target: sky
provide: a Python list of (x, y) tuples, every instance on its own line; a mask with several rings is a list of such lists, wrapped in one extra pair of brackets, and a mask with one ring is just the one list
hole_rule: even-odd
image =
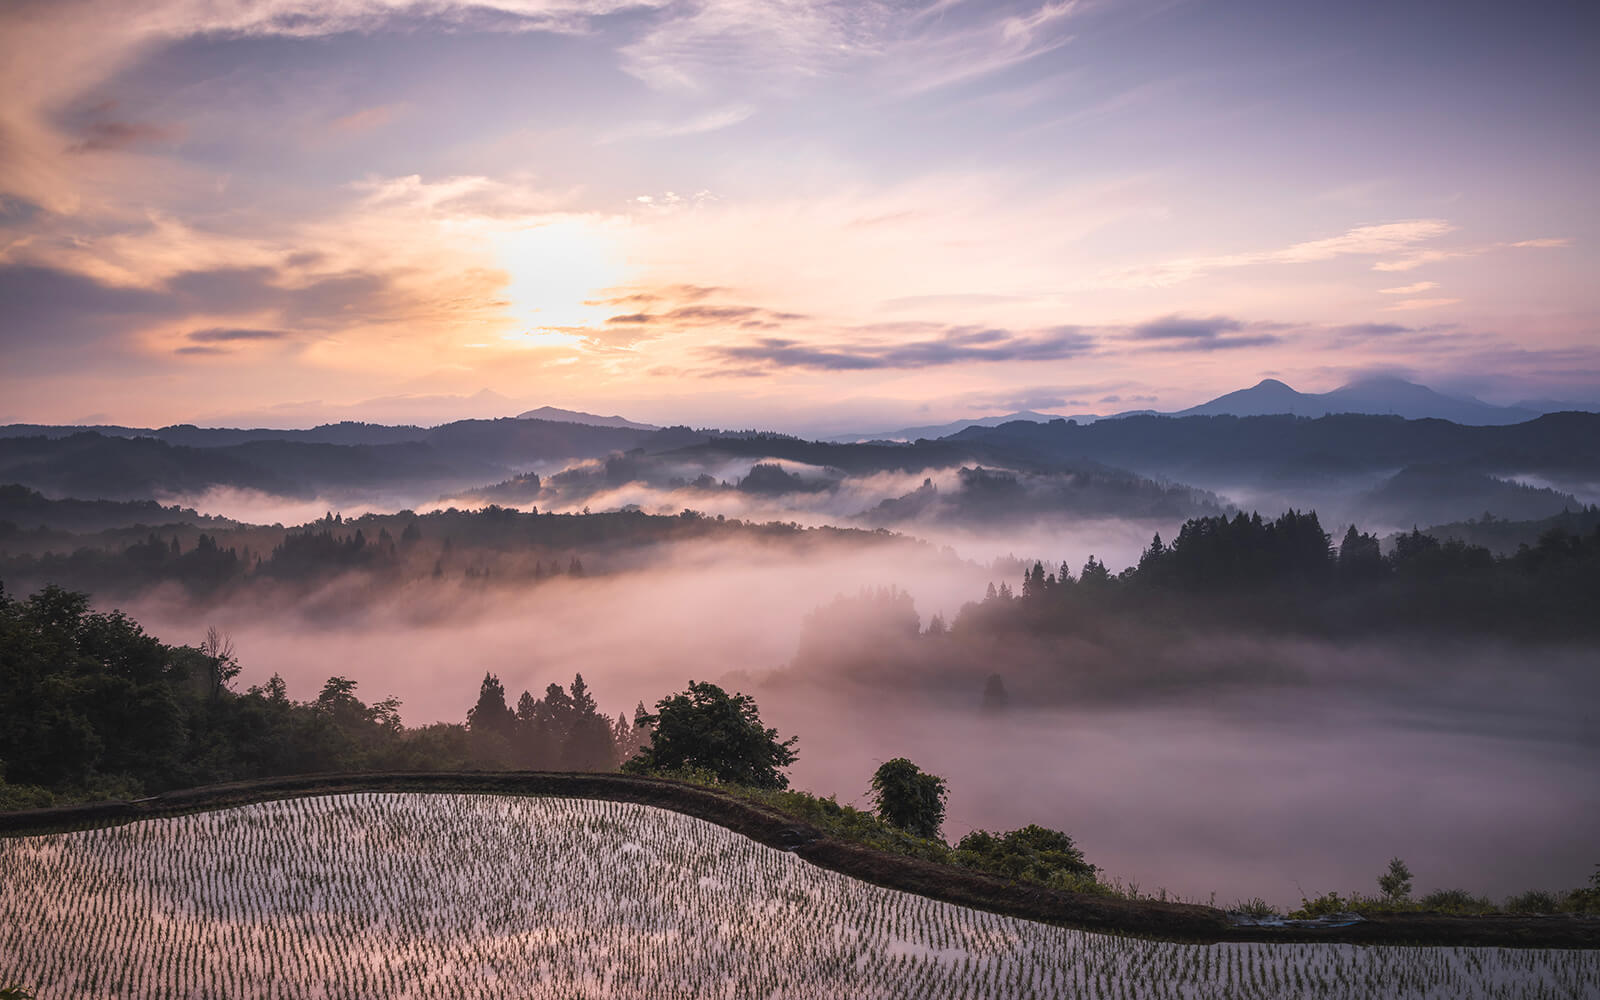
[(1276, 0), (1065, 0), (1055, 3), (600, 0), (145, 0), (9, 0), (0, 22), (0, 422), (303, 425), (339, 419), (433, 422), (552, 405), (661, 423), (824, 431), (885, 428), (1029, 408), (1065, 414), (1181, 408), (1270, 376), (1314, 392), (1378, 371), (1494, 401), (1600, 399), (1600, 202), (1600, 9), (1584, 3), (1283, 3)]

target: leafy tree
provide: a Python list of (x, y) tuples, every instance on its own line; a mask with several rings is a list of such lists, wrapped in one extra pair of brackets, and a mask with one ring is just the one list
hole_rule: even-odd
[(916, 836), (937, 838), (943, 822), (948, 791), (945, 779), (923, 771), (908, 758), (894, 758), (879, 766), (871, 780), (870, 794), (875, 804), (878, 815), (887, 822)]
[(1000, 834), (977, 829), (964, 837), (956, 846), (957, 861), (963, 865), (1015, 878), (1024, 878), (1071, 888), (1081, 879), (1094, 879), (1097, 869), (1086, 860), (1067, 833), (1031, 824), (1020, 829)]
[(1380, 890), (1389, 901), (1399, 903), (1407, 901), (1411, 894), (1413, 883), (1413, 875), (1404, 861), (1397, 856), (1389, 861), (1387, 871), (1380, 875), (1377, 880)]
[(789, 779), (779, 771), (798, 758), (793, 748), (799, 737), (779, 741), (776, 729), (763, 727), (755, 701), (745, 694), (730, 695), (713, 683), (690, 681), (688, 690), (657, 701), (657, 713), (637, 716), (636, 722), (651, 731), (651, 742), (624, 766), (634, 772), (699, 768), (714, 774), (720, 781), (760, 788), (787, 789)]

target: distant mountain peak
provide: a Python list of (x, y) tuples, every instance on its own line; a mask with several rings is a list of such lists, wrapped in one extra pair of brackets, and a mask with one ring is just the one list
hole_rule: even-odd
[(1172, 415), (1177, 416), (1215, 415), (1258, 416), (1280, 414), (1315, 417), (1338, 413), (1390, 414), (1410, 419), (1436, 418), (1469, 425), (1500, 425), (1524, 422), (1538, 416), (1538, 412), (1515, 407), (1498, 407), (1470, 397), (1451, 397), (1393, 374), (1373, 374), (1359, 377), (1326, 393), (1301, 393), (1278, 379), (1264, 379), (1251, 388), (1231, 392)]
[(659, 430), (658, 426), (631, 421), (617, 415), (603, 416), (548, 406), (543, 406), (517, 414), (517, 419), (533, 419), (564, 423), (570, 423), (604, 427), (623, 428), (646, 431)]

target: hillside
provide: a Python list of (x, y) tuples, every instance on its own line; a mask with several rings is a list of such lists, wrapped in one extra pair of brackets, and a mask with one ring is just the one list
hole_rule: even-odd
[[(590, 961), (595, 974), (654, 972), (604, 954), (629, 945), (630, 927), (682, 928), (717, 956), (718, 975), (744, 977), (782, 942), (803, 942), (798, 981), (771, 983), (759, 995), (962, 996), (995, 973), (984, 958), (1012, 968), (1000, 981), (1027, 990), (1103, 972), (1115, 982), (1122, 946), (1080, 931), (1121, 932), (1174, 941), (1259, 943), (1242, 949), (1287, 977), (1297, 968), (1347, 955), (1343, 973), (1369, 982), (1370, 996), (1400, 996), (1396, 970), (1367, 961), (1376, 952), (1314, 952), (1334, 942), (1597, 948), (1600, 924), (1573, 917), (1455, 917), (1418, 913), (1262, 926), (1201, 905), (1075, 895), (890, 854), (831, 837), (786, 815), (712, 789), (619, 774), (480, 773), (325, 775), (176, 792), (143, 801), (0, 815), (0, 858), (25, 876), (0, 887), (0, 909), (58, 927), (56, 935), (0, 934), (0, 979), (63, 969), (60, 950), (86, 947), (77, 929), (112, 912), (140, 922), (170, 914), (218, 968), (199, 971), (237, 983), (274, 964), (273, 946), (331, 955), (358, 935), (391, 954), (421, 947), (441, 947), (428, 966), (450, 968), (450, 949), (482, 947), (485, 926), (530, 948), (568, 940), (578, 928), (619, 930)], [(1146, 959), (1160, 954), (1169, 985), (1189, 990), (1227, 988), (1242, 996), (1274, 996), (1266, 983), (1238, 983), (1191, 945), (1148, 943)], [(1453, 993), (1437, 993), (1461, 952), (1414, 952), (1406, 982), (1430, 984), (1418, 996), (1469, 996), (1487, 980), (1456, 977)], [(1600, 980), (1600, 954), (1590, 950), (1562, 971), (1579, 992)], [(307, 931), (292, 916), (319, 883), (324, 932)], [(204, 949), (225, 927), (242, 924), (250, 949)], [(84, 882), (62, 912), (43, 876)], [(826, 952), (842, 938), (854, 959), (843, 973)], [(1514, 962), (1526, 974), (1552, 975), (1536, 952)], [(922, 969), (895, 968), (902, 953), (936, 960)], [(138, 948), (112, 946), (91, 959), (121, 961)], [(327, 974), (284, 956), (282, 970)], [(233, 873), (227, 884), (202, 876), (223, 865)], [(1028, 941), (1038, 934), (1055, 942), (1041, 952)], [(432, 930), (438, 944), (425, 945), (413, 935)], [(299, 863), (285, 872), (285, 850), (293, 850)], [(615, 995), (636, 996), (620, 978)], [(948, 979), (960, 967), (975, 980)], [(128, 908), (125, 893), (144, 897)], [(113, 934), (138, 933), (122, 923)]]
[(1536, 472), (1587, 477), (1600, 473), (1600, 413), (1559, 413), (1508, 426), (1470, 426), (1439, 420), (1408, 420), (1401, 417), (1347, 414), (1311, 418), (1292, 416), (1136, 416), (1084, 425), (1066, 421), (1006, 424), (996, 428), (970, 428), (941, 443), (988, 446), (1018, 458), (1040, 462), (1090, 459), (1146, 475), (1162, 475), (1211, 488), (1220, 480), (1264, 482), (1326, 481), (1350, 476), (1387, 474), (1409, 465), (1444, 463), (1479, 472), (1504, 475)]

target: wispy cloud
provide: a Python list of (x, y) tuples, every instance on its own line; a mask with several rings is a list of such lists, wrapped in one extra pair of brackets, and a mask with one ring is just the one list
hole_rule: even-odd
[(1381, 289), (1379, 294), (1392, 295), (1411, 295), (1427, 291), (1439, 287), (1437, 282), (1423, 281), (1403, 286)]
[(292, 335), (286, 331), (242, 328), (209, 328), (190, 332), (186, 337), (192, 341), (202, 343), (265, 341), (282, 340)]
[(1526, 240), (1414, 251), (1392, 260), (1380, 261), (1373, 265), (1374, 270), (1382, 272), (1403, 272), (1413, 270), (1424, 265), (1452, 259), (1478, 256), (1505, 249), (1547, 249), (1571, 246), (1571, 240), (1564, 238), (1537, 238)]
[(1387, 254), (1437, 238), (1453, 231), (1454, 227), (1443, 219), (1414, 219), (1352, 228), (1339, 235), (1301, 242), (1276, 249), (1177, 259), (1154, 265), (1129, 268), (1104, 274), (1105, 280), (1115, 288), (1161, 287), (1195, 279), (1216, 271), (1262, 264), (1305, 264), (1349, 256), (1369, 256)]
[(606, 144), (633, 139), (652, 139), (677, 137), (703, 134), (722, 130), (739, 124), (751, 118), (756, 112), (755, 106), (741, 104), (716, 109), (681, 120), (671, 121), (640, 121), (627, 123), (601, 135), (597, 141)]
[(1284, 329), (1283, 324), (1249, 323), (1227, 316), (1191, 317), (1172, 315), (1134, 326), (1127, 333), (1132, 340), (1157, 342), (1156, 351), (1213, 351), (1265, 346), (1280, 343), (1281, 337), (1270, 331)]
[(1097, 338), (1077, 327), (1068, 326), (1030, 333), (1017, 333), (1001, 329), (954, 328), (928, 339), (873, 345), (812, 345), (785, 338), (763, 338), (748, 344), (719, 345), (708, 349), (708, 354), (718, 359), (746, 363), (762, 369), (797, 368), (830, 371), (853, 371), (877, 369), (916, 369), (977, 362), (1052, 361), (1081, 356), (1096, 349)]
[(1416, 298), (1402, 300), (1388, 307), (1388, 311), (1409, 311), (1434, 308), (1460, 303), (1462, 300), (1458, 298)]

